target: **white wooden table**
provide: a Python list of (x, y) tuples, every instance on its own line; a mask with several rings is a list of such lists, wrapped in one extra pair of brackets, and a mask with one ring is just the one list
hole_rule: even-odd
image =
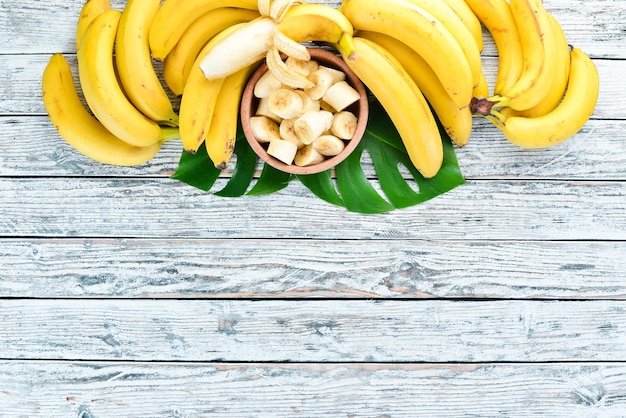
[[(73, 63), (74, 24), (83, 0), (0, 2), (0, 417), (242, 417), (577, 416), (626, 416), (626, 8), (624, 0), (546, 0), (546, 6), (562, 23), (571, 43), (590, 53), (599, 68), (602, 90), (594, 117), (575, 138), (551, 150), (531, 151), (514, 148), (488, 123), (477, 119), (471, 144), (456, 152), (468, 183), (425, 204), (379, 216), (356, 215), (321, 202), (296, 182), (277, 195), (224, 200), (170, 179), (182, 150), (179, 142), (168, 143), (154, 161), (137, 168), (103, 166), (79, 155), (59, 138), (45, 115), (40, 96), (40, 75), (52, 52), (66, 52)], [(486, 34), (485, 70), (490, 80), (495, 79), (495, 48)], [(124, 1), (114, 0), (113, 7), (121, 9)]]

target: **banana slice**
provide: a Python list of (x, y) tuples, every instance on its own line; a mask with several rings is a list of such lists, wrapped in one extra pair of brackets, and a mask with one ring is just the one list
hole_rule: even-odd
[(311, 145), (317, 152), (324, 156), (333, 156), (337, 155), (342, 152), (345, 147), (345, 143), (340, 139), (333, 135), (322, 135), (314, 140)]
[(286, 119), (281, 121), (279, 127), (279, 132), (282, 139), (286, 141), (294, 143), (297, 147), (299, 149), (306, 145), (299, 139), (295, 133), (294, 127), (295, 119)]
[(319, 68), (319, 63), (315, 60), (300, 60), (290, 56), (288, 56), (285, 62), (286, 66), (290, 69), (301, 74), (306, 77), (307, 77), (313, 72)]
[(335, 69), (334, 68), (320, 65), (319, 68), (322, 68), (329, 72), (333, 77), (334, 81), (333, 84), (338, 82), (343, 81), (346, 79), (346, 75), (343, 71)]
[(282, 87), (282, 83), (276, 78), (272, 72), (266, 70), (258, 80), (255, 85), (254, 90), (254, 96), (258, 98), (267, 98), (274, 91)]
[(260, 98), (256, 112), (256, 116), (263, 116), (267, 117), (277, 123), (280, 123), (281, 118), (270, 110), (269, 105), (269, 98)]
[(286, 85), (293, 88), (310, 88), (314, 86), (314, 83), (298, 72), (288, 68), (285, 62), (281, 58), (279, 50), (275, 47), (271, 47), (267, 52), (266, 57), (266, 61), (269, 71), (273, 72), (276, 77), (280, 80), (282, 84)]
[(360, 97), (359, 93), (345, 81), (341, 81), (332, 85), (327, 91), (323, 98), (324, 101), (334, 108), (336, 112), (342, 111), (343, 110), (352, 104), (358, 101)]
[(312, 145), (308, 144), (303, 148), (297, 151), (294, 159), (294, 163), (298, 166), (307, 166), (317, 164), (325, 160), (325, 157), (315, 150)]
[(295, 157), (298, 151), (296, 144), (290, 142), (285, 140), (279, 139), (275, 139), (270, 141), (268, 146), (267, 153), (277, 159), (284, 163), (289, 165), (293, 163)]
[(303, 113), (303, 102), (299, 94), (295, 91), (291, 89), (282, 87), (272, 92), (268, 98), (268, 106), (270, 111), (282, 119), (291, 119), (297, 117)]
[(326, 93), (331, 86), (335, 83), (335, 79), (332, 73), (327, 69), (329, 68), (321, 67), (309, 75), (307, 78), (315, 84), (312, 88), (304, 89), (308, 96), (315, 100), (321, 99)]
[(309, 51), (304, 45), (295, 41), (284, 34), (279, 30), (275, 27), (274, 32), (273, 43), (274, 47), (288, 56), (303, 61), (309, 61), (311, 58)]
[(314, 100), (309, 97), (304, 91), (300, 90), (295, 90), (295, 92), (299, 95), (302, 100), (303, 104), (303, 108), (302, 113), (306, 112), (307, 111), (318, 111), (321, 109), (319, 100)]
[(306, 145), (310, 144), (318, 137), (322, 135), (325, 131), (329, 129), (332, 123), (333, 113), (321, 110), (319, 111), (307, 111), (294, 122), (294, 130), (298, 138)]
[(333, 119), (330, 130), (331, 130), (332, 134), (341, 139), (346, 140), (351, 139), (354, 135), (356, 131), (357, 127), (358, 119), (354, 114), (348, 111), (342, 111), (334, 114)]
[(250, 118), (250, 127), (253, 134), (256, 139), (261, 143), (268, 143), (276, 139), (281, 139), (280, 134), (279, 127), (277, 123), (270, 119), (264, 116), (254, 116)]

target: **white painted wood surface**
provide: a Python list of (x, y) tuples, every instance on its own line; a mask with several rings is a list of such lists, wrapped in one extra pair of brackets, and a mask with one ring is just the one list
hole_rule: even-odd
[[(354, 215), (319, 201), (298, 183), (273, 196), (235, 199), (218, 198), (169, 179), (180, 155), (180, 143), (168, 143), (151, 163), (131, 168), (104, 166), (80, 156), (58, 137), (45, 115), (40, 96), (40, 74), (52, 52), (72, 53), (74, 24), (83, 0), (61, 2), (0, 1), (0, 353), (0, 417), (338, 417), (487, 416), (626, 417), (626, 81), (626, 3), (620, 0), (545, 0), (546, 6), (560, 19), (569, 41), (591, 54), (601, 74), (601, 95), (592, 119), (575, 138), (551, 150), (525, 151), (508, 144), (487, 122), (477, 120), (472, 141), (457, 153), (467, 184), (420, 206), (379, 216)], [(486, 34), (485, 71), (489, 80), (495, 78), (495, 48)], [(121, 10), (124, 0), (112, 0), (112, 6)]]

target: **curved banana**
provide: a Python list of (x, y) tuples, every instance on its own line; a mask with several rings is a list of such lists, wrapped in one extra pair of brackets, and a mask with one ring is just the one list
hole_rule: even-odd
[(229, 35), (247, 24), (241, 23), (232, 26), (219, 33), (202, 49), (193, 65), (182, 95), (179, 113), (180, 117), (180, 137), (184, 150), (194, 154), (207, 137), (215, 109), (220, 90), (225, 78), (216, 78), (209, 80), (205, 77), (199, 64), (215, 45), (219, 43)]
[(113, 62), (113, 51), (116, 34), (121, 12), (111, 9), (97, 16), (87, 29), (83, 38), (77, 56), (80, 82), (84, 96), (92, 112), (98, 119), (112, 134), (130, 144), (141, 147), (151, 145), (162, 140), (162, 130), (159, 125), (142, 114), (126, 97), (118, 81)]
[(472, 87), (479, 84), (482, 71), (482, 62), (479, 48), (471, 32), (456, 12), (451, 8), (447, 2), (439, 0), (407, 0), (407, 1), (429, 13), (445, 27), (455, 39), (463, 51), (471, 70), (472, 78)]
[(214, 112), (205, 142), (206, 149), (209, 157), (214, 164), (219, 169), (226, 169), (233, 153), (235, 146), (239, 116), (239, 111), (242, 94), (248, 80), (252, 73), (257, 67), (257, 65), (251, 65), (225, 78), (218, 95)]
[(566, 92), (560, 104), (552, 111), (545, 115), (532, 118), (517, 116), (508, 117), (497, 112), (487, 117), (501, 130), (509, 141), (518, 146), (526, 148), (544, 148), (556, 145), (575, 135), (591, 117), (597, 101), (599, 89), (599, 76), (596, 67), (590, 58), (580, 49), (574, 48), (571, 53), (571, 59), (569, 79)]
[(446, 92), (443, 86), (430, 66), (426, 63), (424, 59), (411, 48), (396, 39), (381, 33), (365, 31), (358, 31), (356, 36), (370, 40), (384, 48), (397, 59), (414, 81), (432, 107), (447, 134), (457, 146), (464, 146), (469, 142), (473, 122), (471, 110), (468, 106), (461, 108), (457, 106)]
[(521, 76), (510, 89), (504, 89), (496, 96), (489, 99), (497, 107), (509, 107), (515, 110), (526, 110), (540, 103), (545, 97), (555, 78), (554, 70), (556, 63), (554, 34), (547, 10), (543, 6), (542, 0), (510, 0), (510, 6), (520, 34), (524, 64)]
[(550, 14), (549, 16), (554, 34), (555, 48), (555, 65), (553, 70), (555, 78), (543, 100), (532, 108), (522, 111), (518, 111), (508, 108), (501, 109), (500, 112), (509, 115), (532, 117), (542, 116), (552, 111), (559, 103), (562, 99), (567, 86), (570, 69), (570, 48), (566, 37), (560, 24), (554, 16)]
[(494, 92), (497, 96), (504, 91), (508, 91), (517, 81), (522, 73), (523, 65), (523, 55), (522, 46), (518, 29), (509, 4), (506, 0), (464, 0), (489, 32), (494, 40), (498, 53), (498, 70), (494, 87)]
[(163, 65), (163, 73), (165, 81), (172, 92), (178, 96), (182, 94), (184, 86), (192, 66), (204, 45), (218, 33), (235, 24), (251, 21), (260, 16), (257, 11), (239, 8), (224, 7), (211, 10), (193, 22), (187, 29), (178, 42), (165, 58)]
[(345, 62), (373, 93), (390, 116), (405, 146), (412, 163), (425, 178), (430, 178), (437, 174), (442, 164), (443, 158), (443, 146), (438, 127), (429, 106), (420, 90), (410, 76), (393, 55), (371, 41), (355, 36), (353, 41), (359, 52), (359, 57), (350, 59), (348, 55), (340, 49)]
[(229, 31), (227, 36), (220, 36), (220, 42), (211, 42), (212, 47), (207, 50), (198, 64), (207, 79), (223, 78), (254, 63), (261, 61), (266, 55), (272, 43), (276, 22), (271, 17), (261, 16), (249, 22), (237, 25), (237, 30)]
[(354, 30), (350, 20), (342, 13), (336, 9), (323, 4), (307, 3), (293, 5), (287, 11), (277, 26), (277, 30), (298, 43), (314, 41), (326, 42), (336, 45), (341, 45), (342, 49), (349, 54), (353, 54), (354, 50), (351, 40)]
[(483, 31), (482, 26), (480, 21), (470, 8), (465, 0), (444, 0), (450, 8), (452, 8), (471, 33), (475, 41), (480, 52), (482, 52), (484, 46)]
[(397, 39), (410, 46), (425, 59), (438, 76), (447, 91), (459, 107), (467, 106), (470, 102), (472, 97), (473, 83), (472, 71), (463, 51), (455, 39), (440, 21), (422, 9), (405, 0), (344, 0), (339, 10), (345, 14), (356, 30), (365, 30), (385, 33)]
[(153, 158), (161, 148), (161, 141), (145, 147), (139, 147), (133, 146), (121, 140), (108, 131), (103, 125), (86, 110), (78, 95), (70, 67), (63, 55), (55, 54), (51, 58), (44, 71), (42, 81), (43, 102), (50, 119), (61, 137), (69, 144), (85, 156), (102, 163), (123, 166), (129, 166), (142, 164)]
[(115, 42), (115, 52), (116, 66), (121, 85), (132, 103), (145, 115), (154, 121), (173, 126), (178, 126), (178, 116), (174, 111), (171, 103), (154, 69), (148, 41), (148, 35), (151, 23), (159, 8), (161, 0), (128, 0), (122, 12)]
[(197, 19), (213, 9), (224, 7), (234, 7), (252, 10), (257, 10), (257, 0), (166, 0), (162, 5), (156, 15), (152, 23), (149, 34), (149, 43), (153, 58), (163, 60), (174, 47), (180, 38), (190, 25)]
[(76, 28), (76, 34), (75, 38), (76, 44), (76, 51), (80, 50), (80, 43), (85, 32), (90, 23), (100, 14), (110, 9), (110, 0), (87, 0), (84, 4), (79, 15), (79, 17)]

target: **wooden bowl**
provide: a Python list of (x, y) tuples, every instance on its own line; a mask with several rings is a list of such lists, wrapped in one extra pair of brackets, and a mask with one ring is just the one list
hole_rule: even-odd
[(340, 56), (330, 51), (317, 48), (308, 48), (312, 59), (323, 65), (342, 71), (346, 74), (346, 81), (360, 94), (360, 99), (345, 110), (351, 111), (358, 119), (356, 132), (352, 138), (346, 142), (345, 147), (341, 153), (335, 156), (329, 157), (317, 164), (306, 166), (298, 166), (294, 164), (286, 164), (267, 153), (267, 144), (260, 144), (252, 133), (249, 122), (251, 117), (255, 115), (259, 100), (254, 95), (254, 88), (257, 81), (267, 70), (267, 64), (263, 63), (253, 74), (248, 82), (243, 94), (241, 104), (241, 122), (244, 133), (248, 142), (258, 157), (271, 166), (277, 169), (288, 173), (305, 175), (318, 173), (334, 167), (350, 155), (358, 145), (364, 135), (368, 118), (368, 101), (365, 88), (362, 82), (352, 71)]

